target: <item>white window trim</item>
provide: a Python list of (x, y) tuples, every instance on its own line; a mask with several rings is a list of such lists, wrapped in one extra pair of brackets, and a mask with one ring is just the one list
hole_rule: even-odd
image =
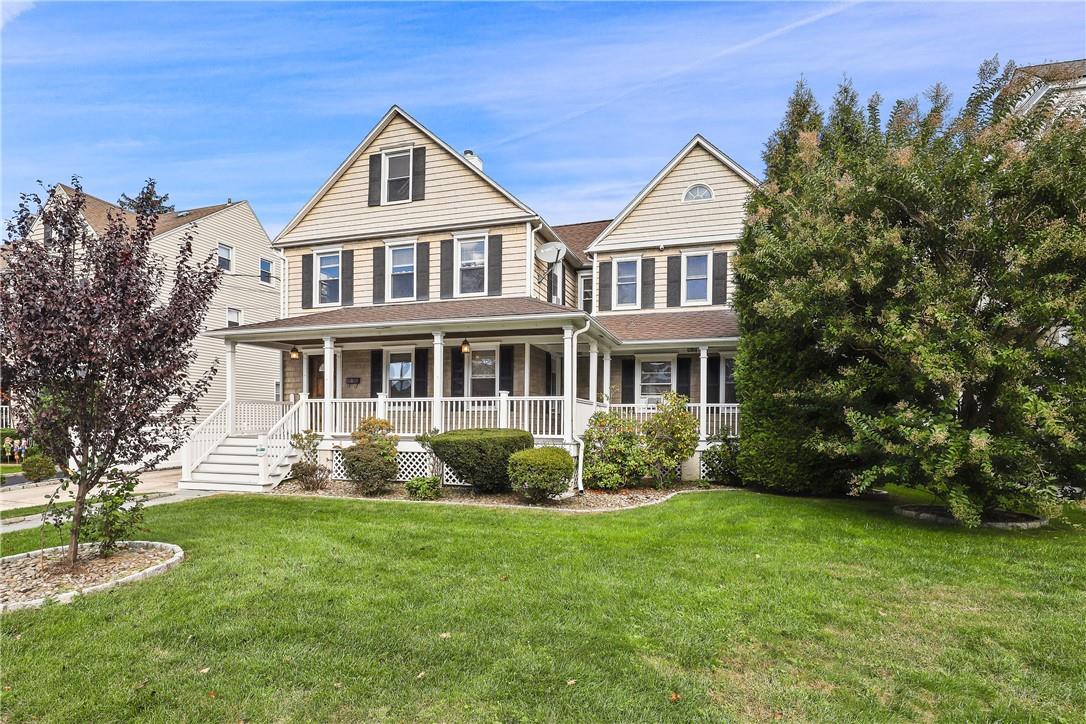
[[(681, 306), (708, 306), (712, 304), (713, 254), (712, 250), (692, 250), (682, 252), (681, 275), (680, 279), (681, 293)], [(687, 270), (688, 258), (692, 256), (707, 256), (706, 271), (706, 300), (687, 300)]]
[(238, 313), (238, 326), (244, 326), (244, 312), (242, 308), (227, 307), (225, 313), (226, 319), (226, 323), (229, 328), (230, 324), (230, 313), (234, 311)]
[(649, 361), (666, 361), (671, 363), (671, 391), (676, 393), (677, 387), (677, 354), (660, 354), (658, 355), (637, 355), (635, 358), (636, 362), (635, 369), (635, 396), (636, 404), (641, 405), (656, 404), (646, 402), (646, 397), (642, 395), (641, 384), (641, 370), (642, 362)]
[[(258, 263), (258, 281), (268, 287), (273, 287), (275, 279), (275, 265), (273, 260), (264, 257), (260, 257)], [(262, 272), (261, 265), (264, 261), (269, 263), (269, 281), (266, 282), (261, 279)]]
[(224, 274), (235, 274), (236, 264), (237, 263), (235, 246), (219, 242), (217, 246), (217, 265), (222, 258), (222, 254), (221, 252), (223, 248), (229, 249), (230, 268), (222, 270)]
[[(634, 256), (612, 257), (612, 287), (611, 291), (612, 299), (612, 310), (629, 309), (637, 309), (641, 308), (641, 291), (642, 257), (639, 255)], [(621, 262), (635, 261), (636, 265), (635, 280), (634, 284), (635, 288), (635, 302), (631, 304), (618, 304), (618, 290), (619, 282), (618, 267)]]
[[(313, 307), (327, 307), (340, 306), (342, 301), (343, 282), (342, 251), (340, 248), (331, 249), (313, 250), (314, 261), (313, 266)], [(333, 255), (337, 255), (339, 272), (337, 301), (333, 302), (320, 303), (320, 257)]]
[[(495, 365), (495, 374), (494, 378), (495, 382), (495, 394), (493, 399), (497, 398), (499, 390), (501, 368), (499, 345), (495, 344), (491, 345), (483, 344), (485, 345), (472, 345), (471, 351), (465, 356), (464, 373), (464, 383), (465, 397), (475, 397), (474, 393), (472, 389), (471, 360), (471, 356), (480, 351), (491, 351), (494, 353)], [(492, 399), (487, 396), (486, 400)]]
[[(715, 191), (709, 183), (699, 181), (691, 184), (683, 191), (680, 200), (683, 203), (702, 203), (715, 200)], [(705, 186), (709, 191), (711, 196), (707, 199), (697, 199), (687, 200), (686, 197), (690, 190), (697, 186)]]
[(411, 386), (411, 394), (410, 398), (395, 398), (398, 399), (415, 399), (415, 368), (416, 360), (414, 347), (390, 347), (384, 349), (383, 391), (391, 400), (391, 378), (389, 372), (392, 354), (404, 354), (409, 353), (411, 356), (411, 366), (412, 372), (410, 380)]
[[(395, 302), (414, 301), (418, 297), (417, 239), (411, 238), (407, 239), (386, 240), (385, 278), (386, 302)], [(411, 246), (412, 252), (412, 292), (409, 297), (392, 297), (392, 249)]]
[[(554, 274), (556, 282), (553, 296), (546, 301), (560, 305), (564, 304), (564, 294), (566, 269), (563, 261), (559, 261), (554, 264), (547, 274)], [(558, 301), (555, 301), (556, 297)]]
[[(577, 308), (584, 311), (585, 287), (585, 281), (593, 281), (593, 270), (583, 270), (578, 272), (577, 287)], [(595, 290), (593, 289), (591, 301), (594, 302)], [(597, 306), (593, 303), (593, 310)]]
[[(413, 146), (406, 146), (382, 151), (381, 194), (381, 205), (399, 205), (411, 202), (413, 191)], [(388, 182), (389, 156), (401, 154), (402, 153), (407, 153), (408, 159), (408, 191), (406, 199), (395, 201), (388, 201)]]
[[(482, 297), (488, 295), (489, 285), (489, 232), (454, 235), (454, 297)], [(461, 247), (464, 242), (482, 241), (484, 254), (483, 263), (483, 283), (481, 292), (472, 292), (462, 293), (460, 287), (461, 273)]]

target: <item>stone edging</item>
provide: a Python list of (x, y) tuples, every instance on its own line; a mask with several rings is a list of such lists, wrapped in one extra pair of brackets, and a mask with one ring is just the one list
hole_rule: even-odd
[[(108, 590), (124, 584), (140, 580), (161, 574), (182, 562), (184, 558), (184, 551), (177, 545), (162, 542), (144, 541), (126, 541), (121, 542), (131, 548), (140, 548), (163, 549), (172, 551), (172, 557), (165, 561), (117, 579), (52, 596), (0, 605), (0, 614), (23, 609), (42, 607), (48, 600), (62, 605), (69, 603), (77, 596), (90, 594)], [(40, 556), (56, 551), (67, 550), (68, 546), (57, 546), (45, 549), (39, 549), (4, 557), (0, 560), (14, 560)]]
[[(900, 516), (926, 522), (932, 522), (945, 525), (959, 525), (960, 521), (948, 515), (939, 515), (929, 512), (914, 509), (916, 505), (900, 505), (893, 508), (894, 513)], [(1049, 519), (1041, 517), (1036, 517), (1032, 520), (1022, 521), (982, 521), (981, 527), (985, 527), (1006, 530), (1026, 530), (1040, 528), (1048, 524)]]

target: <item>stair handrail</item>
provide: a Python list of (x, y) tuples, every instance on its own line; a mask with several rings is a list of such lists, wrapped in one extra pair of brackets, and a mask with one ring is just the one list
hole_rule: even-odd
[[(265, 485), (270, 483), (271, 472), (277, 469), (293, 448), (290, 442), (290, 436), (297, 432), (302, 432), (300, 420), (304, 416), (299, 413), (304, 409), (308, 402), (309, 393), (302, 393), (299, 398), (277, 422), (265, 433), (260, 436), (258, 442), (258, 450), (260, 477), (261, 484)], [(285, 429), (291, 422), (295, 422), (294, 427), (299, 429)]]
[(182, 449), (182, 479), (189, 479), (192, 470), (200, 464), (229, 435), (229, 430), (224, 428), (223, 434), (206, 446), (202, 452), (197, 452), (194, 456), (194, 447), (199, 435), (212, 425), (218, 423), (218, 417), (226, 411), (229, 405), (229, 400), (223, 402), (203, 420), (194, 427)]

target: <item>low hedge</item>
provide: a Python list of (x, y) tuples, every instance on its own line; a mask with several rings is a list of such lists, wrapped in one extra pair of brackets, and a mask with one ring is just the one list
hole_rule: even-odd
[(542, 447), (519, 451), (510, 456), (508, 468), (509, 479), (513, 490), (528, 499), (537, 502), (556, 497), (568, 490), (575, 471), (574, 459), (565, 449), (554, 447)]
[(46, 456), (38, 454), (26, 455), (22, 462), (22, 469), (23, 473), (27, 479), (33, 482), (40, 482), (52, 477), (56, 474), (57, 468), (56, 464)]
[(508, 473), (509, 458), (513, 453), (534, 447), (534, 439), (527, 430), (479, 428), (445, 432), (428, 438), (428, 443), (436, 456), (464, 482), (480, 492), (494, 492), (510, 490), (510, 483)]

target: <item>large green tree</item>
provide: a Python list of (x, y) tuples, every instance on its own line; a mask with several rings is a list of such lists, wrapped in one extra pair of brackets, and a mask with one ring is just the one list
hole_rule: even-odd
[(885, 126), (878, 117), (878, 97), (862, 109), (849, 83), (841, 85), (825, 122), (818, 121), (805, 88), (798, 87), (783, 125), (766, 146), (767, 180), (750, 198), (748, 228), (739, 246), (736, 302), (743, 326), (736, 380), (744, 403), (744, 438), (739, 459), (743, 473), (752, 482), (791, 491), (859, 490), (890, 482), (925, 488), (944, 498), (957, 517), (971, 524), (993, 509), (1052, 509), (1059, 485), (1086, 475), (1086, 150), (1085, 108), (1044, 102), (1022, 112), (1017, 103), (1030, 89), (1009, 64), (1002, 71), (995, 60), (983, 63), (974, 92), (953, 116), (948, 95), (938, 84), (927, 93), (924, 107), (915, 99), (896, 102)]

